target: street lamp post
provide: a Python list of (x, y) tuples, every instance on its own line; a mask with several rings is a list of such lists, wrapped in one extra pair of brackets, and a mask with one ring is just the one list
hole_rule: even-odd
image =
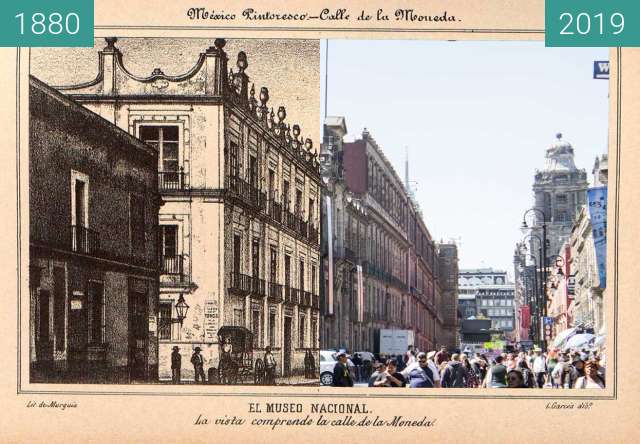
[[(542, 282), (541, 286), (542, 292), (542, 312), (543, 318), (547, 316), (547, 300), (546, 293), (547, 271), (547, 241), (546, 228), (547, 218), (545, 212), (538, 208), (534, 207), (526, 211), (523, 215), (522, 230), (528, 230), (529, 228), (526, 219), (527, 214), (531, 212), (538, 213), (542, 216), (542, 221), (541, 226), (542, 230), (541, 249), (540, 265), (542, 269)], [(547, 344), (542, 332), (540, 332), (542, 339), (542, 347), (543, 351), (547, 351)], [(540, 325), (544, 325), (542, 321)]]
[(533, 320), (532, 325), (532, 329), (529, 333), (531, 340), (535, 342), (539, 345), (540, 343), (540, 328), (539, 324), (540, 306), (540, 293), (541, 288), (539, 285), (539, 280), (538, 275), (540, 272), (538, 264), (539, 263), (535, 256), (528, 254), (524, 254), (525, 258), (530, 257), (533, 261), (534, 267), (536, 271), (533, 273), (534, 283), (534, 288), (533, 301), (531, 313)]

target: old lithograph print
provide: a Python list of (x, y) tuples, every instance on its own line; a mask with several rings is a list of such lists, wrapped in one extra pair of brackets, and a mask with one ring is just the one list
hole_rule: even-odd
[[(319, 270), (320, 182), (317, 149), (313, 141), (319, 113), (318, 41), (232, 40), (232, 54), (225, 39), (127, 39), (105, 38), (93, 52), (34, 50), (29, 88), (30, 108), (30, 382), (105, 383), (313, 384), (316, 380), (319, 319)], [(282, 70), (293, 70), (299, 75), (282, 78)], [(256, 77), (249, 77), (254, 62), (258, 67)], [(155, 68), (141, 73), (143, 66)]]
[(556, 442), (572, 427), (600, 442), (627, 442), (635, 426), (636, 383), (629, 377), (637, 365), (635, 316), (637, 201), (637, 50), (625, 48), (545, 48), (543, 1), (514, 4), (507, 0), (329, 4), (181, 4), (97, 3), (93, 47), (3, 49), (5, 172), (5, 309), (0, 312), (7, 363), (0, 371), (6, 415), (0, 416), (0, 441), (101, 442), (210, 440), (319, 442), (427, 439), (436, 442)]

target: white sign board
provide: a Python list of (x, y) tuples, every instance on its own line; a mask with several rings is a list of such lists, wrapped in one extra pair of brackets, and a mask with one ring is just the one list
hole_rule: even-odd
[(209, 342), (213, 342), (217, 340), (218, 322), (219, 313), (218, 312), (218, 305), (217, 300), (209, 300), (205, 301), (204, 314), (204, 333), (205, 341)]

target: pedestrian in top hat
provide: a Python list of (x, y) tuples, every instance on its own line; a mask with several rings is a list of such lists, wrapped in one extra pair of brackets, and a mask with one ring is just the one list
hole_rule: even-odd
[(181, 356), (179, 352), (179, 347), (174, 345), (171, 357), (172, 383), (179, 384), (181, 380)]
[(206, 382), (203, 368), (204, 366), (204, 361), (202, 355), (200, 354), (201, 348), (199, 347), (195, 347), (194, 351), (191, 358), (191, 362), (194, 366), (195, 380), (196, 383), (200, 382), (204, 383)]

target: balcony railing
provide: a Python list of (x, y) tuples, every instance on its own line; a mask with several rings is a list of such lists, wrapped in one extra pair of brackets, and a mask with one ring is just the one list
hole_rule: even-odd
[(311, 307), (315, 309), (319, 309), (320, 305), (320, 299), (319, 295), (315, 294), (312, 295)]
[(283, 211), (282, 208), (282, 204), (279, 203), (274, 200), (272, 200), (269, 205), (269, 215), (272, 219), (278, 223), (282, 223), (282, 215)]
[(317, 245), (319, 245), (319, 232), (317, 228), (314, 224), (309, 224), (308, 237), (309, 241)]
[(265, 280), (257, 277), (251, 277), (250, 281), (251, 283), (251, 294), (254, 296), (263, 297), (266, 295), (265, 288)]
[(264, 210), (266, 206), (266, 194), (253, 185), (235, 176), (228, 176), (228, 188), (234, 196), (241, 201), (257, 210)]
[(160, 191), (168, 191), (185, 190), (185, 176), (184, 171), (180, 170), (181, 171), (163, 171), (158, 173), (158, 187)]
[(277, 303), (278, 303), (282, 302), (283, 298), (283, 286), (280, 284), (274, 283), (270, 283), (269, 286), (269, 295), (268, 295), (270, 302)]
[(166, 255), (162, 257), (161, 266), (162, 267), (161, 272), (162, 274), (184, 276), (184, 266), (183, 255), (166, 256)]
[(293, 304), (291, 305), (299, 304), (299, 290), (291, 287), (289, 286), (285, 286), (284, 289), (284, 302), (288, 304)]
[(230, 290), (234, 290), (241, 293), (245, 293), (245, 294), (250, 292), (252, 288), (252, 284), (251, 283), (252, 277), (241, 273), (233, 272), (231, 274), (231, 279), (229, 287)]
[(75, 252), (87, 254), (96, 254), (100, 249), (99, 233), (82, 226), (71, 225), (71, 243), (72, 241), (71, 249)]
[(309, 291), (305, 291), (301, 293), (302, 297), (300, 302), (302, 306), (307, 307), (311, 307), (312, 303), (312, 295)]

